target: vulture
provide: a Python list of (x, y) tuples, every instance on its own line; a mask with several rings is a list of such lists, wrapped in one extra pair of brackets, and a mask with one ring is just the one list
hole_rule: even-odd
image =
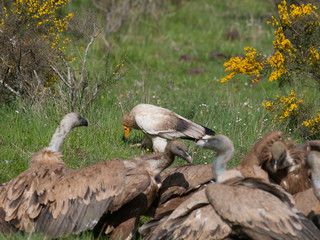
[(148, 212), (144, 214), (153, 218), (153, 220), (159, 220), (167, 216), (183, 202), (190, 197), (196, 192), (200, 190), (214, 178), (212, 173), (211, 166), (203, 164), (199, 165), (191, 165), (177, 166), (169, 168), (161, 174), (161, 178), (162, 184), (159, 190), (156, 198)]
[(314, 222), (314, 223), (320, 230), (320, 152), (313, 150), (307, 155), (307, 162), (308, 166), (311, 170), (311, 176), (312, 188), (298, 193), (294, 195), (294, 199), (296, 204), (297, 209)]
[(297, 145), (292, 141), (285, 141), (283, 138), (283, 133), (280, 131), (271, 131), (258, 141), (251, 150), (244, 158), (241, 164), (236, 168), (241, 169), (245, 169), (249, 167), (256, 170), (261, 169), (260, 173), (263, 174), (263, 170), (266, 174), (271, 182), (278, 184), (288, 192), (292, 194), (305, 190), (311, 187), (310, 182), (310, 178), (307, 166), (306, 165), (306, 155), (308, 152), (308, 144)]
[[(63, 162), (59, 151), (64, 139), (72, 127), (79, 126), (79, 119), (82, 125), (88, 125), (78, 114), (73, 113), (67, 115), (61, 122), (50, 142), (49, 147), (34, 155), (31, 161), (31, 167), (14, 179), (4, 185), (5, 190), (0, 191), (0, 213), (8, 226), (13, 226), (21, 231), (30, 232), (35, 231), (52, 238), (65, 237), (71, 234), (77, 234), (83, 231), (92, 229), (98, 224), (100, 219), (107, 213), (111, 214), (142, 193), (153, 187), (154, 183), (161, 170), (171, 163), (172, 155), (182, 155), (190, 161), (190, 156), (185, 153), (179, 143), (174, 142), (168, 146), (171, 150), (146, 161), (131, 159), (127, 160), (113, 159), (80, 169), (69, 169)], [(2, 229), (7, 230), (7, 225)]]
[[(216, 181), (207, 185), (201, 190), (194, 194), (175, 209), (170, 215), (156, 223), (149, 222), (149, 231), (144, 239), (218, 239), (243, 237), (254, 239), (319, 239), (320, 235), (320, 231), (314, 226), (314, 224), (295, 208), (292, 196), (285, 191), (278, 185), (267, 183), (259, 179), (249, 178), (244, 178), (240, 172), (236, 169), (226, 170), (227, 163), (232, 159), (234, 150), (232, 141), (227, 137), (223, 135), (217, 135), (209, 139), (205, 139), (197, 141), (197, 147), (212, 149), (217, 153), (212, 166), (213, 175)], [(143, 225), (139, 232), (146, 230)]]
[[(148, 216), (152, 217), (154, 222), (169, 215), (174, 210), (183, 202), (194, 194), (194, 193), (199, 191), (214, 179), (212, 171), (212, 165), (204, 164), (194, 165), (190, 164), (190, 165), (172, 167), (165, 170), (161, 175), (162, 185), (158, 192), (156, 200), (153, 202), (152, 206), (146, 214)], [(268, 173), (256, 165), (239, 165), (235, 168), (240, 171), (243, 176), (247, 178), (249, 177), (261, 179), (269, 183)], [(246, 161), (255, 161), (257, 158), (253, 155), (248, 154), (246, 157)], [(260, 149), (261, 145), (265, 147), (265, 141), (259, 141), (255, 146), (256, 149)], [(143, 231), (144, 235), (150, 229)]]
[(261, 167), (265, 161), (267, 161), (271, 158), (272, 158), (271, 154), (270, 149), (273, 143), (277, 141), (281, 141), (283, 138), (283, 133), (280, 131), (275, 130), (277, 131), (272, 131), (264, 135), (259, 141), (255, 143), (253, 147), (246, 155), (240, 164), (242, 166), (257, 166)]
[[(168, 215), (179, 205), (193, 194), (203, 188), (207, 184), (211, 182), (214, 178), (211, 165), (203, 164), (194, 165), (190, 164), (190, 165), (172, 167), (167, 169), (161, 174), (162, 184), (156, 199), (147, 214), (154, 219), (159, 219)], [(247, 178), (249, 177), (261, 179), (269, 183), (268, 173), (256, 165), (239, 165), (235, 168), (240, 171), (243, 176)], [(266, 139), (255, 144), (255, 149), (261, 149), (265, 144)], [(248, 154), (245, 159), (248, 161), (254, 161), (258, 158), (252, 154)]]
[[(125, 160), (124, 164), (127, 169), (138, 169), (143, 174), (149, 175), (149, 179), (139, 179), (139, 175), (130, 181), (135, 181), (136, 186), (129, 185), (125, 186), (124, 192), (128, 195), (127, 192), (140, 193), (134, 198), (125, 204), (118, 210), (114, 212), (109, 212), (102, 217), (97, 227), (100, 231), (106, 228), (105, 233), (107, 234), (111, 233), (109, 240), (110, 239), (131, 239), (139, 221), (141, 215), (143, 215), (150, 207), (155, 198), (158, 191), (161, 185), (160, 173), (166, 168), (170, 166), (173, 162), (176, 155), (184, 159), (189, 163), (192, 163), (192, 159), (188, 152), (187, 147), (181, 142), (177, 140), (173, 140), (168, 143), (164, 152), (151, 154), (131, 159)], [(146, 187), (141, 188), (142, 180), (149, 183)]]
[(307, 165), (306, 160), (309, 149), (308, 147), (303, 149), (297, 145), (290, 141), (289, 142), (277, 141), (271, 146), (270, 152), (271, 151), (272, 158), (267, 161), (263, 164), (262, 168), (268, 172), (269, 177), (274, 183), (278, 184), (291, 194), (294, 194), (311, 188), (310, 174)]
[(144, 133), (145, 137), (141, 144), (146, 146), (152, 145), (155, 152), (163, 152), (167, 143), (167, 139), (175, 139), (180, 138), (194, 140), (198, 140), (208, 136), (215, 135), (215, 131), (195, 123), (181, 116), (170, 110), (149, 104), (139, 104), (122, 117), (122, 123), (124, 127), (125, 137), (127, 140), (131, 129), (135, 129), (140, 130)]

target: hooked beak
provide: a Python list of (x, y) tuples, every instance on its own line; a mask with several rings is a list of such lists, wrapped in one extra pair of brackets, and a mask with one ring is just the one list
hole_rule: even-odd
[(189, 153), (187, 151), (186, 154), (187, 155), (185, 159), (186, 159), (186, 161), (190, 164), (192, 164), (193, 160), (193, 159)]
[(132, 130), (128, 127), (124, 126), (123, 128), (125, 133), (124, 137), (126, 141), (128, 141), (130, 132)]
[(277, 171), (278, 165), (278, 159), (276, 159), (274, 160), (273, 171), (276, 172)]
[(208, 140), (206, 139), (201, 139), (196, 142), (196, 147), (201, 148), (205, 147), (206, 143), (207, 145)]
[(81, 121), (81, 126), (88, 126), (88, 121), (87, 120), (83, 118)]

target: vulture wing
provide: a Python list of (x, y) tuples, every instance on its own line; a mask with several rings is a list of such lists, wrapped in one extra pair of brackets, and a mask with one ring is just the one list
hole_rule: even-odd
[(268, 236), (273, 239), (319, 239), (320, 233), (313, 223), (306, 218), (291, 205), (291, 200), (281, 201), (286, 199), (286, 194), (277, 188), (273, 194), (271, 185), (265, 184), (259, 182), (257, 188), (254, 188), (252, 183), (245, 183), (246, 186), (240, 185), (234, 186), (230, 186), (222, 184), (212, 184), (207, 187), (206, 192), (208, 198), (211, 204), (221, 218), (229, 222), (231, 226), (239, 229), (239, 226), (248, 236)]
[(114, 159), (81, 169), (71, 171), (54, 184), (48, 191), (48, 203), (41, 212), (37, 220), (37, 225), (36, 230), (55, 238), (72, 234), (77, 234), (84, 230), (91, 229), (97, 224), (100, 218), (108, 209), (114, 197), (119, 195), (125, 187), (125, 177), (126, 171), (123, 162), (118, 159)]
[(300, 211), (306, 216), (307, 216), (311, 213), (313, 206), (320, 202), (319, 201), (315, 195), (314, 196), (313, 190), (311, 187), (310, 189), (300, 192), (297, 193), (293, 195), (296, 206), (296, 208)]
[[(204, 189), (194, 194), (180, 205), (167, 219), (161, 219), (158, 226), (152, 231), (152, 229), (156, 224), (152, 222), (146, 224), (141, 227), (140, 232), (149, 232), (145, 239), (217, 239), (222, 239), (231, 233), (231, 229), (217, 214), (209, 203)], [(150, 227), (151, 231), (147, 228)]]
[(256, 143), (247, 155), (246, 155), (241, 163), (241, 165), (251, 166), (252, 165), (260, 166), (266, 161), (272, 158), (270, 149), (273, 143), (277, 141), (280, 141), (283, 137), (283, 133), (280, 131), (272, 131), (268, 133), (261, 139)]
[(206, 135), (214, 135), (214, 131), (197, 124), (187, 119), (186, 119), (175, 113), (166, 109), (159, 108), (154, 111), (149, 111), (141, 112), (135, 116), (135, 122), (143, 132), (152, 135), (156, 135), (167, 139), (186, 138), (195, 139), (199, 139)]
[(164, 203), (166, 201), (170, 198), (174, 196), (185, 194), (194, 189), (197, 188), (213, 179), (212, 166), (204, 164), (200, 165), (193, 165), (188, 165), (180, 166), (169, 168), (165, 172), (161, 174), (162, 184), (161, 188), (158, 193), (160, 197), (160, 203)]
[(17, 228), (24, 231), (31, 231), (34, 226), (34, 219), (38, 217), (43, 208), (48, 202), (48, 190), (57, 179), (68, 170), (64, 164), (58, 164), (53, 170), (50, 166), (43, 169), (38, 169), (32, 168), (28, 169), (5, 185), (6, 189), (0, 193), (1, 194), (0, 199), (1, 200), (0, 207), (5, 213), (5, 221), (13, 225)]
[(308, 141), (296, 147), (300, 148), (298, 149), (307, 150), (316, 151), (320, 151), (320, 140), (310, 140), (312, 141)]

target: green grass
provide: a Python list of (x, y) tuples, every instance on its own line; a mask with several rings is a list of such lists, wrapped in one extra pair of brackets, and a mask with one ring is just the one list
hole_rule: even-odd
[[(257, 139), (275, 127), (261, 104), (263, 100), (273, 97), (279, 90), (277, 83), (271, 83), (265, 80), (255, 84), (247, 84), (251, 80), (242, 76), (229, 83), (221, 84), (220, 79), (225, 76), (223, 64), (225, 60), (209, 58), (209, 52), (219, 51), (228, 56), (234, 56), (244, 52), (244, 46), (251, 46), (266, 54), (272, 52), (273, 31), (266, 21), (274, 12), (273, 5), (263, 0), (231, 0), (219, 1), (205, 0), (201, 1), (188, 1), (180, 8), (173, 12), (161, 16), (158, 20), (146, 18), (141, 21), (139, 25), (129, 24), (109, 37), (108, 41), (112, 47), (111, 51), (102, 39), (97, 39), (88, 55), (88, 67), (90, 71), (98, 74), (105, 71), (105, 55), (110, 51), (112, 64), (116, 66), (125, 52), (129, 55), (125, 66), (129, 73), (118, 84), (100, 89), (100, 95), (86, 111), (81, 113), (89, 121), (89, 127), (74, 130), (66, 140), (63, 147), (63, 159), (70, 168), (77, 168), (87, 166), (106, 159), (117, 158), (125, 159), (149, 153), (142, 149), (131, 147), (122, 140), (123, 134), (121, 119), (123, 111), (128, 111), (138, 103), (150, 103), (170, 109), (185, 117), (230, 137), (234, 142), (236, 151), (234, 159), (230, 166), (238, 164)], [(0, 182), (6, 182), (28, 168), (31, 155), (47, 146), (58, 123), (67, 111), (64, 107), (54, 102), (25, 106), (18, 102), (0, 106), (0, 139), (3, 143), (0, 147)], [(195, 149), (194, 143), (185, 141), (193, 155), (195, 163), (211, 163), (214, 156), (212, 151)], [(240, 32), (240, 38), (233, 41), (226, 39), (225, 33), (229, 28)], [(132, 143), (143, 139), (141, 132), (133, 131), (130, 137)], [(178, 61), (184, 53), (198, 58), (194, 61)], [(204, 68), (203, 74), (188, 74), (189, 68)], [(91, 233), (86, 233), (80, 238), (75, 236), (67, 239), (93, 239)], [(16, 235), (6, 239), (29, 239), (29, 236)], [(180, 158), (173, 164), (184, 164)], [(293, 138), (298, 139), (298, 135), (293, 133)]]

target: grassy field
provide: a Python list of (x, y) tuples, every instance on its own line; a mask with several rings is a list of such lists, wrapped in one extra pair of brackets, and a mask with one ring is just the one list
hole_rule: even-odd
[[(223, 63), (228, 60), (210, 56), (211, 52), (218, 51), (229, 57), (244, 53), (243, 47), (251, 46), (268, 55), (272, 52), (273, 30), (265, 23), (275, 12), (275, 5), (272, 1), (254, 0), (232, 0), (218, 1), (204, 0), (202, 1), (185, 1), (184, 5), (174, 11), (162, 15), (156, 19), (148, 17), (142, 19), (140, 24), (128, 23), (116, 33), (112, 33), (108, 38), (108, 43), (100, 37), (96, 40), (88, 55), (88, 67), (90, 71), (98, 73), (105, 70), (105, 57), (109, 51), (112, 65), (118, 64), (124, 54), (128, 55), (125, 65), (127, 73), (119, 83), (101, 89), (98, 97), (88, 109), (80, 113), (90, 122), (88, 127), (74, 130), (66, 140), (63, 147), (63, 159), (70, 168), (78, 168), (87, 166), (106, 159), (117, 158), (125, 159), (149, 153), (145, 150), (133, 147), (123, 141), (123, 131), (120, 117), (138, 103), (150, 103), (170, 109), (187, 118), (228, 136), (234, 141), (236, 152), (232, 165), (238, 164), (257, 139), (275, 127), (261, 103), (265, 100), (275, 96), (279, 91), (278, 83), (271, 83), (266, 79), (254, 84), (248, 78), (240, 77), (228, 83), (220, 83), (221, 78), (225, 76)], [(57, 125), (67, 110), (60, 104), (50, 101), (44, 103), (25, 106), (18, 102), (0, 105), (0, 139), (2, 143), (0, 147), (0, 182), (6, 182), (28, 168), (31, 155), (47, 146)], [(211, 163), (214, 155), (211, 151), (195, 149), (194, 142), (186, 142), (196, 163)], [(130, 137), (131, 143), (141, 141), (144, 136), (139, 132), (133, 131)], [(230, 30), (236, 30), (239, 34), (238, 38), (232, 40), (225, 34)], [(80, 237), (71, 237), (68, 239), (92, 239), (91, 233), (86, 233)], [(30, 239), (30, 236), (17, 236), (8, 239)], [(182, 55), (192, 56), (192, 60), (181, 60)], [(299, 136), (292, 131), (291, 136), (299, 141)], [(196, 68), (202, 73), (197, 74), (191, 72)], [(178, 158), (175, 164), (183, 164), (182, 160)]]

